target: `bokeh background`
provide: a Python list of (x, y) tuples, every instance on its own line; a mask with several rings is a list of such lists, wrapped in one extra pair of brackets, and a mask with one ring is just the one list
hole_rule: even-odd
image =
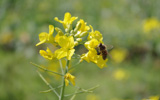
[[(73, 16), (77, 16), (81, 19), (83, 19), (96, 30), (99, 30), (103, 35), (105, 44), (114, 46), (114, 48), (109, 51), (110, 55), (108, 63), (107, 62), (108, 67), (101, 69), (94, 64), (85, 62), (80, 63), (73, 72), (73, 75), (76, 76), (76, 85), (86, 89), (97, 85), (101, 85), (92, 93), (80, 94), (76, 96), (75, 100), (138, 100), (147, 99), (155, 97), (156, 98), (151, 100), (158, 100), (158, 96), (160, 96), (160, 13), (159, 9), (160, 5), (160, 0), (85, 0), (0, 0), (0, 100), (56, 100), (56, 96), (52, 92), (46, 93), (39, 93), (39, 91), (43, 91), (49, 89), (46, 85), (40, 78), (36, 72), (37, 68), (30, 64), (31, 61), (41, 65), (56, 66), (56, 62), (49, 62), (39, 55), (39, 49), (43, 49), (45, 46), (34, 47), (37, 42), (38, 44), (38, 34), (41, 32), (48, 32), (48, 25), (51, 24), (55, 26), (62, 27), (58, 22), (54, 21), (54, 17), (59, 17), (59, 19), (63, 19), (64, 13), (69, 11)], [(59, 78), (49, 74), (49, 75), (42, 72), (47, 80), (54, 86), (58, 86), (59, 82)], [(73, 92), (74, 88), (69, 86), (66, 90), (67, 93)], [(53, 70), (57, 70), (54, 66)]]

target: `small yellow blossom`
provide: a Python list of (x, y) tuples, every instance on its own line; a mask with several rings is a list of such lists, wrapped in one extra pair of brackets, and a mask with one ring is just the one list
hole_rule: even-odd
[(64, 29), (69, 28), (73, 21), (77, 19), (79, 17), (71, 17), (71, 15), (68, 11), (66, 14), (65, 12), (64, 19), (63, 21), (58, 19), (57, 17), (54, 18), (55, 20), (63, 24), (64, 28)]
[(70, 81), (74, 86), (75, 84), (75, 76), (71, 75), (70, 73), (66, 73), (65, 77), (64, 75), (65, 79), (65, 85), (68, 86), (69, 82)]
[(149, 99), (152, 100), (159, 100), (159, 96), (150, 96)]
[(149, 99), (141, 99), (144, 100), (159, 100), (159, 96), (150, 96)]
[(55, 51), (55, 57), (56, 55), (57, 59), (60, 59), (64, 57), (67, 57), (68, 60), (71, 60), (72, 55), (73, 55), (75, 50), (74, 47), (74, 41), (73, 36), (70, 36), (68, 37), (64, 35), (64, 36), (59, 37), (59, 39), (58, 44), (59, 44), (61, 48)]
[(54, 26), (53, 25), (49, 25), (49, 33), (43, 32), (39, 34), (39, 38), (40, 42), (36, 44), (36, 46), (40, 45), (44, 43), (54, 43), (54, 36), (53, 38)]
[[(84, 22), (84, 20), (80, 19), (81, 20), (77, 22), (77, 25), (81, 24), (80, 25), (80, 28), (78, 30), (76, 34), (78, 37), (82, 37), (86, 35), (87, 35), (88, 32), (87, 32), (90, 28), (90, 27), (85, 25), (88, 23)], [(75, 26), (77, 27), (79, 26)]]
[(107, 63), (108, 59), (103, 60), (102, 55), (97, 55), (97, 52), (95, 48), (99, 45), (100, 42), (98, 40), (94, 39), (93, 39), (89, 41), (88, 40), (85, 44), (85, 47), (89, 50), (86, 54), (82, 54), (81, 59), (81, 61), (86, 60), (87, 62), (91, 62), (90, 61), (96, 64), (98, 64), (96, 65), (100, 68), (102, 68), (106, 66), (106, 61)]
[(93, 94), (89, 94), (88, 96), (87, 94), (86, 100), (100, 100), (100, 97), (97, 95)]
[(103, 39), (102, 34), (98, 31), (94, 31), (92, 26), (90, 25), (92, 31), (89, 33), (88, 40), (95, 39), (97, 39), (99, 42), (104, 43), (102, 41)]
[(122, 80), (127, 78), (128, 77), (127, 73), (123, 70), (121, 69), (116, 70), (113, 74), (113, 77), (117, 80)]
[(47, 50), (46, 51), (42, 50), (40, 50), (39, 54), (40, 52), (40, 55), (49, 60), (52, 60), (54, 57), (54, 55), (48, 47), (47, 46)]
[(154, 18), (150, 18), (150, 19), (145, 20), (143, 24), (143, 29), (145, 33), (148, 33), (152, 31), (153, 30), (155, 30), (160, 29), (160, 21), (159, 23), (158, 19)]
[(110, 52), (111, 56), (112, 54), (112, 58), (116, 63), (120, 63), (124, 61), (126, 57), (128, 52), (127, 51), (126, 49), (118, 48), (120, 49), (115, 49)]

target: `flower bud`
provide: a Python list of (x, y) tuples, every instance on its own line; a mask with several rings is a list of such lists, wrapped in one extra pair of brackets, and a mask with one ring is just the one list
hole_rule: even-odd
[(78, 37), (80, 36), (80, 32), (79, 31), (73, 36)]
[(65, 30), (65, 32), (69, 33), (72, 28), (72, 24), (67, 24)]
[(75, 29), (74, 30), (75, 34), (81, 27), (81, 24), (82, 23), (78, 22)]
[(79, 33), (79, 37), (83, 37), (87, 35), (88, 33), (86, 30), (84, 33), (83, 31), (80, 35)]
[(70, 34), (74, 34), (74, 31), (72, 30), (71, 29)]
[(56, 32), (58, 33), (59, 31), (63, 33), (61, 29), (57, 27), (55, 27)]
[(77, 42), (81, 42), (82, 40), (82, 38), (77, 38), (76, 40)]
[(74, 46), (77, 46), (78, 44), (78, 42), (76, 40), (74, 43)]

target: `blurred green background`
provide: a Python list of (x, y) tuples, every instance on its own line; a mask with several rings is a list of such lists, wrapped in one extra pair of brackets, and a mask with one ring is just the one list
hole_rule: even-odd
[[(0, 100), (56, 100), (56, 96), (52, 92), (48, 93), (39, 93), (39, 91), (47, 90), (48, 88), (44, 82), (40, 78), (36, 72), (37, 68), (30, 64), (31, 61), (41, 65), (46, 64), (48, 61), (41, 57), (38, 52), (44, 46), (35, 47), (35, 44), (38, 43), (38, 34), (41, 32), (48, 32), (48, 25), (51, 24), (55, 26), (62, 27), (58, 22), (54, 21), (54, 17), (59, 17), (59, 19), (63, 19), (65, 12), (70, 12), (73, 16), (77, 16), (81, 19), (83, 19), (96, 30), (99, 30), (103, 35), (105, 44), (113, 45), (115, 47), (110, 51), (111, 57), (109, 57), (108, 66), (107, 68), (100, 69), (95, 64), (84, 62), (78, 65), (76, 69), (73, 71), (73, 75), (76, 76), (76, 84), (81, 87), (88, 89), (98, 84), (101, 86), (92, 93), (81, 94), (76, 96), (75, 100), (141, 100), (145, 98), (150, 98), (150, 96), (160, 96), (160, 13), (159, 8), (160, 4), (160, 0), (85, 0), (0, 0), (0, 72)], [(57, 79), (51, 75), (47, 75), (42, 72), (53, 86), (58, 86)], [(69, 86), (65, 92), (73, 92), (73, 88)]]

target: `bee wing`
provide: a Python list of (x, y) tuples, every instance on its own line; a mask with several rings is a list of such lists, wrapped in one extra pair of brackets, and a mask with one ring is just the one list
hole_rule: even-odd
[(109, 51), (113, 49), (113, 45), (106, 45), (106, 49)]
[(112, 56), (109, 52), (108, 54), (111, 59), (112, 59)]

